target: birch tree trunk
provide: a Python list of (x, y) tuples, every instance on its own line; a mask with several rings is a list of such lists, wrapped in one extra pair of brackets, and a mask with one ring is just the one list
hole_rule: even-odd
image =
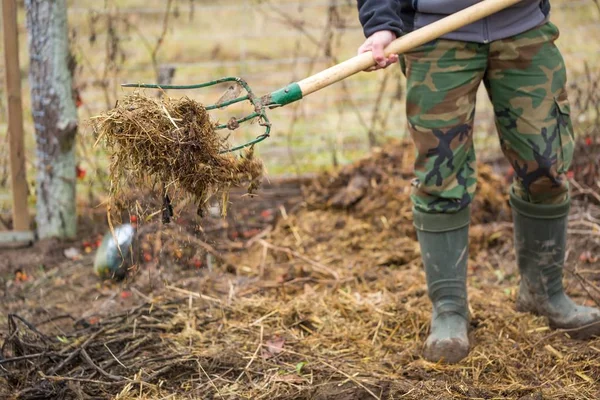
[(29, 79), (31, 95), (31, 102), (36, 138), (36, 208), (36, 219), (39, 238), (73, 238), (76, 233), (76, 174), (75, 141), (78, 125), (77, 111), (72, 94), (72, 71), (69, 67), (70, 55), (68, 33), (67, 9), (65, 0), (25, 0), (30, 62)]

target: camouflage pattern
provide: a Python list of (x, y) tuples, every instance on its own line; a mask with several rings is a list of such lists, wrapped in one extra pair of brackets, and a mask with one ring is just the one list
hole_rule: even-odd
[(439, 212), (454, 213), (468, 206), (472, 200), (476, 187), (476, 157), (473, 142), (473, 129), (476, 95), (482, 81), (494, 108), (496, 126), (502, 150), (515, 171), (513, 187), (518, 196), (528, 202), (542, 204), (563, 203), (568, 197), (568, 182), (565, 175), (571, 163), (574, 146), (569, 103), (566, 90), (566, 74), (564, 61), (555, 43), (560, 31), (551, 22), (513, 37), (484, 44), (445, 40), (435, 40), (401, 56), (401, 64), (407, 79), (407, 113), (409, 130), (416, 147), (415, 176), (412, 197), (415, 208), (424, 212)]

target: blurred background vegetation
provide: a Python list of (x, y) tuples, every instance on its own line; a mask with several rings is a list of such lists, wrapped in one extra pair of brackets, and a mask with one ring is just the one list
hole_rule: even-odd
[[(80, 206), (99, 206), (108, 188), (107, 171), (108, 159), (102, 146), (93, 146), (96, 141), (88, 119), (114, 106), (116, 101), (131, 89), (121, 89), (120, 83), (170, 81), (174, 84), (192, 84), (232, 75), (244, 77), (257, 95), (263, 95), (353, 56), (364, 38), (357, 16), (356, 2), (348, 0), (213, 1), (203, 0), (72, 0), (68, 2), (72, 50), (77, 64), (74, 88), (78, 95), (80, 124), (77, 147), (80, 175), (78, 194)], [(404, 113), (405, 82), (399, 67), (395, 66), (382, 71), (359, 74), (269, 114), (273, 124), (272, 137), (260, 144), (257, 153), (264, 160), (270, 179), (310, 174), (353, 161), (390, 137), (401, 138), (407, 135)], [(568, 66), (569, 90), (577, 136), (600, 133), (600, 3), (596, 0), (553, 0), (551, 20), (562, 30), (558, 43)], [(20, 1), (19, 17), (22, 79), (27, 153), (28, 180), (33, 194), (35, 174), (35, 142), (29, 102), (27, 36), (23, 6)], [(475, 136), (480, 158), (500, 157), (490, 105), (482, 86), (478, 99)], [(0, 211), (9, 216), (11, 205), (4, 87), (0, 87)], [(171, 97), (188, 96), (206, 104), (216, 101), (225, 87), (203, 90), (166, 92)], [(260, 127), (254, 125), (233, 132), (231, 142), (242, 142), (257, 135)], [(214, 114), (214, 119), (227, 120), (232, 115), (240, 116), (248, 110), (239, 107)], [(4, 74), (4, 66), (0, 63), (0, 73)]]

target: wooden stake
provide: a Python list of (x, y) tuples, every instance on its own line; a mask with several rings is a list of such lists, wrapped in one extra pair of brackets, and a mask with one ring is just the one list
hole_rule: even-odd
[(4, 34), (5, 76), (7, 94), (8, 114), (8, 128), (10, 152), (11, 179), (13, 203), (13, 231), (29, 231), (29, 217), (27, 197), (28, 193), (25, 164), (23, 118), (21, 91), (21, 80), (19, 64), (18, 32), (17, 17), (17, 7), (16, 0), (3, 0), (2, 5)]

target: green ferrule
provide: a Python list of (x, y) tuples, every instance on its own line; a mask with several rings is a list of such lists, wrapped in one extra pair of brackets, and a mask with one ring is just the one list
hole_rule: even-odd
[(286, 87), (273, 92), (270, 95), (270, 100), (269, 104), (283, 106), (289, 104), (298, 100), (302, 99), (303, 95), (300, 87), (297, 83), (293, 83), (286, 86)]

